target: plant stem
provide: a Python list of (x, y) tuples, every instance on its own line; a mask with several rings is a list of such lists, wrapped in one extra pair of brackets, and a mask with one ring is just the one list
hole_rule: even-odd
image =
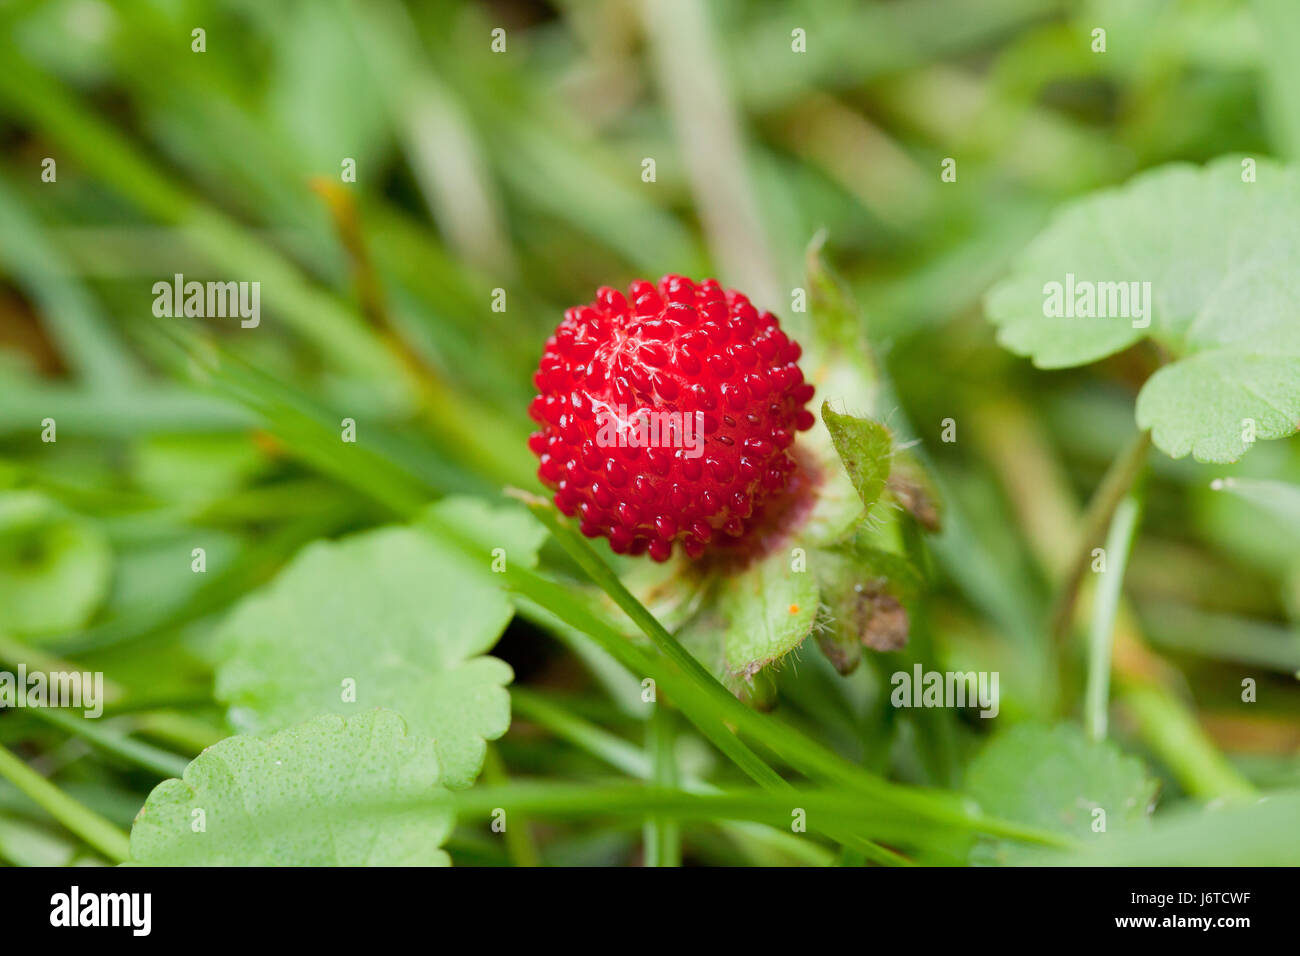
[(115, 863), (125, 862), (129, 857), (129, 837), (107, 820), (71, 797), (25, 764), (0, 744), (0, 775), (6, 778), (68, 829), (93, 846)]
[(1137, 530), (1142, 506), (1140, 489), (1135, 489), (1127, 494), (1116, 507), (1106, 540), (1104, 553), (1105, 565), (1093, 604), (1088, 646), (1088, 666), (1084, 708), (1084, 729), (1093, 740), (1100, 740), (1106, 737), (1114, 627), (1120, 601), (1122, 585), (1128, 559)]
[(1145, 463), (1151, 440), (1149, 431), (1143, 431), (1136, 434), (1121, 453), (1113, 460), (1085, 512), (1079, 544), (1070, 568), (1063, 581), (1052, 617), (1050, 632), (1053, 641), (1058, 644), (1065, 640), (1073, 622), (1079, 589), (1090, 564), (1092, 548), (1111, 525), (1115, 511), (1128, 492)]
[[(652, 763), (652, 782), (658, 788), (675, 790), (678, 786), (678, 774), (674, 749), (675, 737), (671, 712), (666, 705), (656, 703), (647, 722), (647, 747)], [(659, 867), (679, 866), (681, 862), (680, 829), (675, 822), (651, 815), (645, 823), (645, 865)]]

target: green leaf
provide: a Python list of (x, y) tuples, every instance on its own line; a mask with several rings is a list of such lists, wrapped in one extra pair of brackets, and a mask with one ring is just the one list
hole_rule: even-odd
[(430, 800), (441, 791), (440, 767), (433, 740), (407, 735), (404, 721), (391, 711), (375, 710), (344, 719), (327, 715), (263, 739), (244, 736), (229, 737), (203, 752), (186, 768), (183, 778), (164, 781), (151, 792), (132, 829), (130, 845), (132, 863), (156, 866), (349, 866), (450, 865), (442, 845), (454, 827), (453, 815)]
[(482, 766), (486, 740), (496, 739), (508, 729), (510, 667), (486, 655), (510, 620), (513, 609), (490, 569), (497, 547), (503, 560), (534, 564), (542, 530), (521, 509), (495, 510), (474, 499), (444, 499), (431, 509), (439, 519), (468, 531), (484, 544), (481, 564), (476, 566), (426, 528), (383, 528), (336, 542), (318, 542), (304, 549), (268, 587), (244, 600), (220, 629), (216, 695), (230, 707), (229, 718), (239, 731), (267, 734), (321, 713), (349, 714), (378, 705), (403, 714), (413, 733), (435, 738), (446, 785), (468, 787)]
[(717, 606), (725, 621), (721, 636), (726, 671), (732, 678), (747, 681), (765, 667), (778, 661), (801, 644), (810, 631), (816, 616), (819, 600), (817, 585), (812, 573), (791, 570), (791, 557), (787, 550), (778, 550), (721, 582)]
[(1143, 832), (1129, 834), (1122, 840), (1094, 841), (1071, 853), (1042, 858), (1044, 864), (1076, 866), (1300, 866), (1300, 840), (1295, 839), (1296, 820), (1300, 818), (1300, 791), (1273, 791), (1257, 800), (1248, 802), (1217, 802), (1208, 806), (1182, 807), (1162, 816)]
[(837, 548), (816, 550), (809, 555), (826, 613), (817, 634), (819, 646), (840, 673), (849, 674), (859, 663), (863, 646), (880, 651), (900, 650), (906, 643), (910, 626), (908, 609), (920, 593), (922, 578), (910, 561), (901, 555), (863, 544), (855, 540)]
[[(1149, 337), (1174, 359), (1149, 378), (1137, 399), (1138, 426), (1151, 429), (1154, 443), (1174, 459), (1191, 453), (1197, 461), (1226, 462), (1238, 460), (1255, 438), (1274, 439), (1295, 433), (1300, 414), (1300, 281), (1291, 265), (1300, 257), (1300, 183), (1294, 171), (1260, 161), (1254, 182), (1243, 182), (1242, 161), (1228, 156), (1201, 168), (1176, 163), (1144, 174), (1123, 187), (1098, 193), (1067, 206), (1023, 254), (1010, 276), (991, 290), (985, 304), (1003, 345), (1046, 369), (1087, 364)], [(1075, 283), (1151, 283), (1145, 319), (1132, 307), (1121, 317), (1118, 297), (1109, 317), (1058, 317), (1045, 315), (1048, 283), (1065, 285), (1069, 274)]]
[(1278, 439), (1295, 433), (1300, 416), (1300, 343), (1291, 346), (1273, 338), (1250, 339), (1247, 331), (1247, 343), (1203, 352), (1156, 371), (1143, 388), (1137, 402), (1138, 426), (1151, 429), (1154, 443), (1174, 459), (1191, 453), (1197, 461), (1223, 463), (1237, 461), (1254, 442), (1245, 438), (1249, 430), (1255, 439)]
[[(1145, 826), (1158, 788), (1138, 759), (1124, 755), (1108, 741), (1091, 741), (1075, 726), (1066, 724), (1050, 727), (1023, 723), (995, 737), (968, 767), (965, 788), (987, 814), (1085, 839), (1101, 835), (1093, 830), (1095, 809), (1105, 810), (1105, 832), (1112, 834)], [(1005, 862), (1014, 854), (1008, 844), (986, 847), (998, 862)]]
[(682, 627), (677, 637), (724, 685), (752, 703), (761, 703), (774, 689), (761, 672), (797, 648), (810, 633), (818, 613), (819, 593), (815, 577), (806, 570), (794, 571), (789, 549), (780, 549), (745, 566), (716, 577), (702, 609)]
[(34, 637), (65, 632), (83, 626), (106, 597), (111, 573), (112, 555), (106, 538), (96, 525), (70, 512), (44, 495), (28, 491), (0, 492), (0, 628), (16, 636)]
[(888, 429), (880, 423), (871, 420), (838, 413), (823, 402), (821, 410), (822, 419), (829, 431), (836, 450), (865, 508), (870, 509), (883, 493), (889, 474), (892, 440)]

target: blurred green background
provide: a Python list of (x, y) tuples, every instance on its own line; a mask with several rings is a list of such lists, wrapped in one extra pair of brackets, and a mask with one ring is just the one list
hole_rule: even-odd
[[(104, 722), (115, 732), (189, 756), (224, 733), (204, 638), (220, 615), (310, 541), (383, 523), (440, 494), (534, 487), (526, 411), (540, 346), (567, 306), (590, 300), (597, 286), (670, 273), (717, 277), (786, 319), (812, 237), (825, 230), (825, 255), (852, 287), (895, 401), (877, 413), (928, 450), (947, 499), (948, 524), (934, 548), (941, 583), (925, 614), (939, 661), (1002, 672), (1002, 722), (1077, 716), (1079, 651), (1047, 645), (1043, 630), (1084, 502), (1133, 432), (1133, 396), (1154, 365), (1140, 348), (1074, 372), (1041, 372), (997, 347), (980, 298), (1062, 201), (1175, 159), (1201, 162), (1230, 151), (1292, 159), (1300, 149), (1300, 5), (1286, 0), (930, 0), (779, 2), (644, 0), (470, 3), (8, 0), (0, 9), (0, 661), (46, 654), (102, 671), (133, 705)], [(1153, 456), (1146, 517), (1127, 578), (1118, 666), (1116, 736), (1162, 779), (1162, 806), (1244, 788), (1300, 785), (1299, 545), (1268, 513), (1209, 484), (1228, 475), (1300, 482), (1298, 444), (1267, 442), (1227, 469)], [(842, 680), (811, 652), (781, 675), (784, 716), (898, 779), (953, 787), (988, 727), (947, 716), (937, 728), (879, 712), (883, 664)], [(108, 818), (126, 827), (156, 778), (27, 713), (0, 714), (0, 741)], [(585, 716), (608, 728), (627, 726), (571, 652), (518, 620), (498, 648), (523, 686), (564, 692)], [(261, 282), (262, 325), (250, 331), (233, 319), (155, 319), (152, 284), (172, 277)], [(0, 788), (0, 859), (64, 863), (87, 855), (10, 788)], [(636, 834), (575, 825), (555, 831), (545, 850), (552, 862), (624, 862), (635, 852)], [(499, 749), (516, 774), (582, 772), (584, 758), (541, 738), (521, 719)], [(314, 445), (306, 423), (347, 417), (360, 423), (359, 457), (345, 469)], [(734, 850), (701, 837), (690, 852), (704, 862), (732, 862)], [(462, 834), (466, 861), (497, 862), (495, 844)], [(1259, 681), (1258, 703), (1241, 705), (1241, 679)], [(190, 550), (202, 542), (208, 573), (191, 573)], [(958, 441), (939, 442), (940, 421), (956, 419)], [(57, 422), (57, 443), (41, 442), (43, 419)], [(957, 182), (940, 180), (943, 159), (956, 159)], [(1106, 52), (1092, 52), (1096, 27), (1106, 29)]]

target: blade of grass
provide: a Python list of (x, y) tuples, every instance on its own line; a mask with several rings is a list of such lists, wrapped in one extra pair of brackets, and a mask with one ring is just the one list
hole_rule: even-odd
[(254, 418), (242, 407), (173, 385), (145, 384), (123, 391), (108, 391), (44, 382), (18, 382), (9, 380), (0, 383), (0, 434), (28, 432), (46, 416), (57, 420), (59, 438), (70, 436), (95, 439), (132, 438), (157, 432), (180, 433), (239, 431), (253, 424)]
[[(158, 773), (163, 777), (180, 776), (187, 764), (184, 758), (125, 736), (107, 731), (91, 719), (43, 706), (31, 706), (24, 711), (50, 724), (85, 739), (95, 745), (128, 761)], [(45, 651), (29, 648), (0, 633), (0, 663), (13, 667), (22, 664), (28, 672), (61, 673), (82, 673), (87, 668), (59, 658)], [(129, 701), (121, 686), (106, 679), (102, 685), (102, 704), (108, 707), (122, 705), (124, 697)], [(19, 691), (25, 695), (25, 687)]]
[(143, 712), (133, 717), (136, 731), (196, 754), (228, 736), (229, 732), (182, 713), (168, 710)]
[[(883, 810), (864, 801), (855, 793), (839, 790), (810, 790), (782, 793), (754, 787), (705, 795), (617, 782), (606, 784), (583, 784), (524, 782), (505, 787), (478, 787), (455, 793), (440, 794), (433, 799), (450, 804), (463, 819), (487, 816), (497, 806), (536, 817), (588, 820), (594, 817), (641, 817), (648, 814), (711, 823), (719, 819), (746, 820), (778, 827), (789, 827), (793, 810), (803, 810), (811, 828), (819, 820), (835, 820), (836, 824), (878, 840), (908, 842), (916, 839), (918, 823), (913, 814), (901, 808)], [(1052, 843), (1072, 847), (1072, 841), (1057, 839)]]
[(77, 278), (60, 250), (49, 241), (47, 233), (29, 212), (16, 193), (0, 179), (0, 216), (5, 222), (5, 229), (0, 232), (0, 260), (9, 276), (17, 280), (30, 294), (67, 365), (91, 387), (113, 391), (137, 382), (139, 375), (138, 363), (126, 348), (93, 298)]
[(366, 3), (363, 17), (357, 3), (343, 3), (339, 5), (368, 62), (403, 146), (410, 167), (430, 213), (461, 258), (478, 267), (507, 275), (515, 270), (501, 211), (501, 204), (485, 162), (481, 145), (463, 106), (430, 67), (433, 61), (422, 47), (419, 30), (404, 6), (390, 2)]
[[(647, 747), (652, 763), (652, 781), (655, 786), (664, 789), (676, 789), (678, 785), (678, 772), (674, 747), (675, 737), (672, 714), (667, 706), (656, 703), (646, 724)], [(680, 828), (674, 822), (653, 815), (647, 818), (644, 829), (645, 865), (655, 867), (673, 867), (681, 864)]]
[(7, 779), (69, 830), (83, 839), (115, 863), (125, 862), (129, 857), (129, 840), (127, 835), (101, 816), (66, 794), (52, 783), (30, 768), (5, 747), (0, 746), (0, 775)]
[(0, 58), (7, 66), (0, 74), (0, 102), (4, 102), (131, 201), (154, 217), (177, 228), (177, 242), (194, 247), (216, 266), (241, 280), (258, 280), (267, 294), (266, 305), (341, 367), (382, 385), (395, 401), (409, 397), (402, 369), (358, 318), (333, 295), (307, 281), (296, 266), (271, 245), (169, 179), (136, 146), (71, 93), (34, 67), (9, 38), (0, 34)]
[[(255, 412), (268, 430), (280, 437), (294, 454), (316, 469), (372, 498), (398, 515), (411, 516), (433, 495), (458, 491), (483, 492), (496, 487), (496, 482), (528, 482), (532, 479), (531, 466), (523, 468), (522, 459), (528, 455), (523, 433), (516, 434), (488, 413), (465, 403), (433, 378), (418, 377), (415, 384), (428, 407), (440, 409), (439, 416), (453, 424), (454, 432), (442, 429), (443, 448), (461, 468), (375, 422), (362, 418), (362, 412), (334, 412), (299, 390), (268, 375), (208, 341), (170, 326), (159, 326), (189, 363), (199, 365), (210, 387), (221, 396)], [(358, 421), (358, 442), (343, 445), (338, 425), (344, 414)], [(518, 450), (517, 454), (495, 451), (485, 458), (479, 451), (500, 446)], [(476, 428), (481, 430), (473, 440), (459, 440)]]
[(711, 250), (722, 272), (767, 308), (781, 301), (780, 273), (770, 248), (749, 173), (737, 115), (723, 78), (723, 58), (715, 37), (709, 5), (687, 0), (645, 0), (640, 4), (656, 79), (663, 92)]
[(155, 773), (164, 778), (181, 777), (189, 761), (180, 756), (108, 730), (90, 718), (76, 716), (43, 706), (29, 707), (27, 712), (52, 725), (84, 739), (98, 748)]
[(66, 655), (78, 655), (127, 643), (166, 638), (181, 626), (217, 612), (233, 603), (238, 598), (266, 581), (301, 547), (310, 541), (337, 530), (338, 515), (309, 515), (288, 522), (245, 551), (240, 559), (221, 572), (216, 572), (190, 597), (178, 606), (161, 608), (144, 619), (132, 618), (114, 619), (51, 642), (49, 646)]
[[(15, 668), (20, 664), (30, 672), (59, 673), (83, 673), (86, 669), (51, 653), (48, 649), (30, 647), (10, 637), (6, 634), (0, 632), (0, 663)], [(124, 695), (124, 689), (116, 683), (106, 679), (103, 683), (103, 702), (107, 707), (118, 703)]]
[(1114, 632), (1124, 575), (1139, 523), (1142, 507), (1141, 490), (1135, 488), (1120, 501), (1115, 510), (1104, 548), (1106, 565), (1094, 598), (1088, 643), (1088, 662), (1084, 709), (1084, 728), (1093, 740), (1105, 739), (1107, 731), (1110, 678)]
[(38, 867), (70, 866), (79, 851), (79, 845), (66, 837), (55, 835), (27, 821), (18, 821), (0, 814), (0, 859), (6, 860), (15, 866)]
[(719, 819), (741, 819), (773, 825), (788, 825), (793, 807), (802, 809), (812, 818), (826, 815), (870, 830), (876, 836), (896, 836), (911, 823), (903, 816), (889, 817), (874, 809), (869, 810), (853, 796), (829, 791), (803, 791), (796, 795), (776, 793), (757, 787), (709, 794), (695, 794), (616, 781), (602, 784), (581, 784), (538, 782), (517, 783), (508, 787), (482, 787), (441, 798), (453, 805), (458, 815), (471, 818), (489, 814), (496, 807), (554, 819), (582, 819), (607, 815), (639, 817), (652, 812), (677, 820), (713, 821)]

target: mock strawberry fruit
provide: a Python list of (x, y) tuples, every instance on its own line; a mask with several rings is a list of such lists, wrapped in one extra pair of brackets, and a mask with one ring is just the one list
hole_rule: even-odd
[(797, 431), (812, 427), (814, 416), (804, 407), (814, 394), (798, 364), (801, 347), (785, 335), (772, 313), (759, 313), (744, 294), (722, 288), (712, 279), (696, 284), (682, 276), (668, 275), (656, 285), (642, 279), (631, 284), (628, 296), (608, 287), (599, 288), (594, 304), (570, 309), (547, 343), (534, 379), (538, 392), (529, 413), (541, 426), (528, 443), (540, 459), (539, 477), (555, 494), (555, 505), (566, 515), (579, 517), (584, 535), (607, 537), (613, 551), (667, 560), (678, 541), (689, 556), (698, 557), (711, 545), (744, 538), (763, 508), (786, 490), (796, 466), (789, 452)]

